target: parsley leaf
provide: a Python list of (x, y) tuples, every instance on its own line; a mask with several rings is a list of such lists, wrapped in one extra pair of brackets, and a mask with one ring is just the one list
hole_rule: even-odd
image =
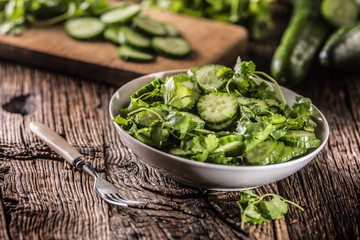
[(161, 148), (167, 140), (169, 136), (169, 132), (165, 127), (164, 129), (164, 124), (158, 120), (155, 120), (150, 124), (149, 128), (142, 128), (135, 131), (134, 131), (132, 135), (138, 140), (150, 146), (157, 148)]
[(279, 114), (273, 114), (270, 119), (270, 123), (274, 124), (278, 124), (282, 123), (286, 121), (286, 119), (283, 115)]
[(166, 123), (166, 126), (172, 129), (180, 131), (181, 134), (180, 139), (181, 139), (185, 137), (186, 133), (196, 128), (201, 129), (205, 126), (205, 122), (201, 119), (195, 115), (185, 112), (181, 112), (173, 111), (168, 114), (168, 115), (165, 120), (166, 120), (165, 125)]
[(190, 109), (195, 105), (195, 101), (192, 97), (193, 91), (188, 87), (174, 80), (174, 78), (168, 78), (162, 88), (162, 91), (164, 99), (164, 103), (180, 109)]
[[(257, 224), (274, 220), (280, 219), (282, 215), (288, 213), (288, 204), (293, 205), (303, 211), (304, 209), (297, 204), (291, 201), (285, 199), (278, 195), (269, 193), (262, 196), (257, 195), (251, 190), (247, 189), (240, 191), (240, 198), (237, 202), (240, 209), (241, 215), (241, 228), (244, 229), (245, 223), (248, 222), (253, 224)], [(263, 199), (267, 197), (271, 197), (271, 201), (266, 201)]]
[(203, 140), (203, 146), (205, 146), (206, 150), (209, 152), (211, 152), (215, 150), (219, 143), (218, 139), (215, 135), (211, 134), (207, 135)]
[(317, 127), (316, 121), (315, 123), (311, 118), (305, 118), (304, 121), (304, 130), (312, 132), (314, 132), (316, 127)]
[(225, 152), (219, 152), (209, 155), (207, 159), (206, 158), (206, 162), (219, 164), (230, 165), (236, 165), (236, 162), (233, 157), (226, 157), (224, 153)]
[(259, 84), (254, 86), (249, 90), (250, 96), (254, 98), (267, 99), (275, 99), (275, 97), (276, 93), (274, 91), (268, 90), (269, 85), (264, 82), (262, 82)]
[(131, 112), (140, 108), (147, 107), (149, 107), (149, 104), (139, 98), (136, 98), (130, 97), (130, 104), (128, 108), (129, 111)]
[(217, 73), (217, 77), (220, 78), (224, 78), (229, 79), (234, 75), (234, 71), (231, 68), (225, 67), (221, 68)]
[(290, 113), (292, 117), (298, 117), (296, 116), (305, 117), (311, 116), (311, 109), (312, 111), (311, 104), (311, 100), (308, 98), (306, 98), (301, 96), (297, 96), (296, 99), (296, 103), (293, 104), (291, 113)]
[(255, 65), (252, 61), (248, 62), (245, 62), (241, 61), (240, 57), (239, 57), (236, 64), (234, 68), (235, 73), (233, 77), (233, 81), (237, 86), (238, 90), (242, 93), (246, 93), (249, 89), (257, 85), (253, 79), (252, 81), (251, 75), (254, 73), (255, 69)]
[(217, 147), (219, 143), (219, 141), (217, 137), (213, 134), (209, 134), (205, 136), (204, 135), (196, 136), (195, 135), (192, 139), (185, 141), (183, 141), (181, 147), (186, 150), (184, 151), (189, 151), (193, 153), (194, 154), (191, 158), (195, 160), (202, 161), (202, 162), (206, 160), (210, 153), (214, 151)]
[(164, 142), (168, 139), (169, 135), (168, 129), (164, 128), (164, 124), (158, 120), (151, 122), (149, 129), (151, 139), (154, 144), (157, 148), (161, 148)]
[(245, 118), (242, 118), (239, 122), (236, 130), (239, 134), (243, 134), (245, 138), (244, 145), (245, 143), (245, 152), (249, 151), (250, 150), (258, 144), (262, 142), (275, 130), (273, 125), (269, 123), (258, 121), (260, 122), (252, 122)]
[(125, 125), (129, 122), (127, 120), (120, 116), (115, 116), (115, 118), (111, 120), (120, 125)]

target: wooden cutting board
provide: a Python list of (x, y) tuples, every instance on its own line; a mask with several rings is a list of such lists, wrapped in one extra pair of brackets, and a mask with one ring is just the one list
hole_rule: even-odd
[(0, 58), (67, 73), (91, 79), (99, 80), (120, 86), (126, 82), (134, 78), (142, 75), (166, 70), (181, 69), (212, 63), (224, 64), (232, 66), (238, 56), (244, 52), (247, 42), (248, 34), (245, 28), (237, 26), (205, 19), (201, 19), (152, 10), (145, 10), (151, 17), (160, 21), (164, 21), (175, 24), (183, 37), (189, 41), (192, 46), (193, 50), (191, 55), (185, 59), (181, 60), (175, 60), (158, 56), (155, 62), (149, 63), (138, 63), (128, 62), (118, 59), (116, 51), (117, 46), (104, 42), (82, 42), (74, 40), (68, 37), (63, 29), (63, 24), (58, 25), (45, 28), (32, 28), (20, 36), (0, 35)]

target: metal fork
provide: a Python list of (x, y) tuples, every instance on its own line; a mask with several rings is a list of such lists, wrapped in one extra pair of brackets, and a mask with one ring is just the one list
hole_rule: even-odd
[(29, 126), (30, 130), (34, 133), (45, 142), (48, 146), (76, 168), (83, 171), (91, 176), (95, 179), (94, 188), (97, 194), (108, 203), (111, 204), (121, 206), (140, 206), (145, 204), (142, 202), (129, 200), (123, 197), (115, 186), (99, 176), (86, 159), (72, 146), (67, 142), (60, 136), (50, 128), (40, 123), (31, 122)]

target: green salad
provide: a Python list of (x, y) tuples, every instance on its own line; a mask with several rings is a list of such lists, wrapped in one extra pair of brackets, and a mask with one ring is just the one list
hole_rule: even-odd
[[(230, 165), (266, 165), (286, 162), (307, 153), (310, 148), (318, 148), (322, 142), (315, 135), (316, 124), (312, 119), (312, 107), (311, 100), (300, 96), (296, 97), (296, 101), (292, 106), (288, 105), (276, 81), (265, 73), (255, 70), (255, 64), (251, 61), (242, 61), (239, 57), (234, 69), (214, 64), (191, 68), (187, 73), (182, 73), (166, 78), (161, 77), (152, 81), (131, 95), (129, 107), (120, 110), (119, 115), (112, 120), (132, 136), (143, 143), (173, 155), (202, 162)], [(271, 85), (262, 78), (272, 81), (277, 88), (280, 96), (280, 100), (276, 98), (276, 93)]]

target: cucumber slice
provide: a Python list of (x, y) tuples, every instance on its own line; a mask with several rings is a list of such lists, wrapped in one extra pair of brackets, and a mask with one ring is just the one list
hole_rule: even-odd
[(155, 60), (155, 56), (154, 56), (150, 54), (133, 49), (131, 47), (125, 46), (120, 46), (117, 51), (118, 56), (124, 60), (128, 61), (143, 62), (150, 62)]
[(181, 157), (186, 157), (192, 154), (192, 152), (191, 151), (187, 151), (179, 147), (176, 147), (169, 150), (169, 152), (170, 154)]
[(137, 29), (147, 34), (154, 36), (165, 36), (167, 33), (163, 23), (157, 21), (149, 18), (145, 16), (138, 16), (133, 19), (133, 23), (136, 29)]
[(131, 98), (138, 98), (142, 96), (144, 94), (152, 91), (156, 88), (160, 87), (163, 83), (163, 78), (161, 77), (159, 78), (158, 78), (145, 85), (145, 86), (141, 88), (131, 95)]
[(307, 153), (308, 151), (308, 149), (304, 148), (293, 147), (289, 146), (285, 146), (283, 153), (281, 156), (275, 163), (281, 163), (286, 162), (290, 160), (301, 156)]
[(316, 138), (315, 133), (301, 130), (288, 130), (284, 136), (283, 135), (282, 140), (297, 141), (308, 141), (315, 140)]
[(237, 115), (238, 111), (238, 104), (236, 99), (233, 95), (226, 93), (214, 92), (204, 96), (200, 98), (197, 107), (199, 115), (204, 120), (208, 123), (213, 124), (221, 124), (233, 119)]
[(124, 23), (129, 21), (136, 15), (141, 11), (141, 9), (139, 5), (130, 5), (130, 6), (123, 8), (117, 8), (107, 12), (101, 15), (100, 19), (103, 23), (107, 24), (111, 24)]
[(188, 56), (191, 52), (191, 47), (189, 43), (185, 40), (181, 38), (171, 37), (164, 37), (166, 38), (160, 37), (156, 37), (152, 39), (152, 46), (154, 50), (160, 54), (164, 55), (171, 58), (182, 58)]
[(273, 154), (273, 157), (270, 163), (268, 164), (272, 164), (279, 160), (283, 153), (285, 148), (285, 144), (283, 142), (279, 141), (278, 143), (277, 141), (277, 148)]
[(119, 45), (121, 44), (119, 36), (120, 28), (121, 27), (115, 26), (111, 26), (107, 28), (106, 28), (103, 34), (105, 40), (106, 40), (115, 44)]
[(228, 128), (235, 122), (236, 118), (236, 115), (235, 117), (225, 122), (220, 124), (216, 124), (206, 123), (206, 126), (210, 129), (215, 130), (213, 131), (218, 131), (223, 130)]
[(132, 29), (128, 27), (124, 26), (122, 27), (121, 28), (119, 34), (119, 39), (122, 45), (123, 44), (128, 45), (132, 47), (142, 49), (146, 49), (151, 47), (151, 43), (150, 39)]
[(274, 162), (278, 159), (279, 159), (282, 154), (284, 150), (284, 146), (282, 143), (280, 147), (278, 145), (282, 142), (278, 142), (269, 140), (260, 143), (253, 148), (249, 151), (244, 154), (245, 159), (248, 164), (253, 165), (265, 165), (270, 164)]
[(95, 38), (102, 34), (103, 30), (104, 32), (105, 25), (100, 21), (96, 18), (88, 17), (81, 17), (79, 18), (73, 18), (66, 21), (65, 25), (65, 29), (68, 35), (73, 38), (79, 40), (90, 40)]
[(309, 150), (305, 148), (302, 148), (294, 147), (293, 152), (293, 158), (295, 158), (305, 155)]
[(221, 65), (209, 64), (210, 65), (205, 65), (197, 69), (195, 69), (194, 68), (196, 81), (197, 81), (201, 88), (208, 92), (218, 91), (226, 85), (227, 81), (225, 78), (218, 78), (217, 75), (218, 70), (224, 67), (225, 66)]
[(281, 163), (286, 162), (293, 158), (293, 154), (294, 148), (289, 146), (285, 146), (284, 149), (283, 153), (277, 161), (273, 163)]
[(99, 16), (107, 12), (114, 10), (114, 9), (123, 8), (127, 7), (129, 5), (125, 2), (118, 2), (118, 3), (111, 5), (108, 7), (93, 11), (94, 15)]
[(316, 148), (320, 146), (321, 145), (321, 141), (318, 139), (314, 139), (316, 140), (303, 141), (285, 140), (284, 141), (285, 144), (289, 146), (300, 148), (308, 148), (306, 149), (312, 148)]
[(242, 140), (244, 138), (240, 135), (229, 135), (227, 136), (221, 137), (219, 140), (219, 146), (218, 148), (214, 150), (214, 153), (220, 152), (224, 152), (226, 156), (236, 156), (240, 154), (241, 154), (242, 150), (243, 150), (244, 144)]
[(241, 135), (236, 134), (232, 134), (230, 135), (226, 135), (224, 136), (219, 138), (219, 146), (222, 146), (231, 142), (238, 141), (243, 141), (243, 136)]
[(168, 23), (163, 23), (164, 25), (165, 31), (166, 29), (167, 36), (173, 37), (177, 37), (179, 34), (179, 33), (175, 25)]

